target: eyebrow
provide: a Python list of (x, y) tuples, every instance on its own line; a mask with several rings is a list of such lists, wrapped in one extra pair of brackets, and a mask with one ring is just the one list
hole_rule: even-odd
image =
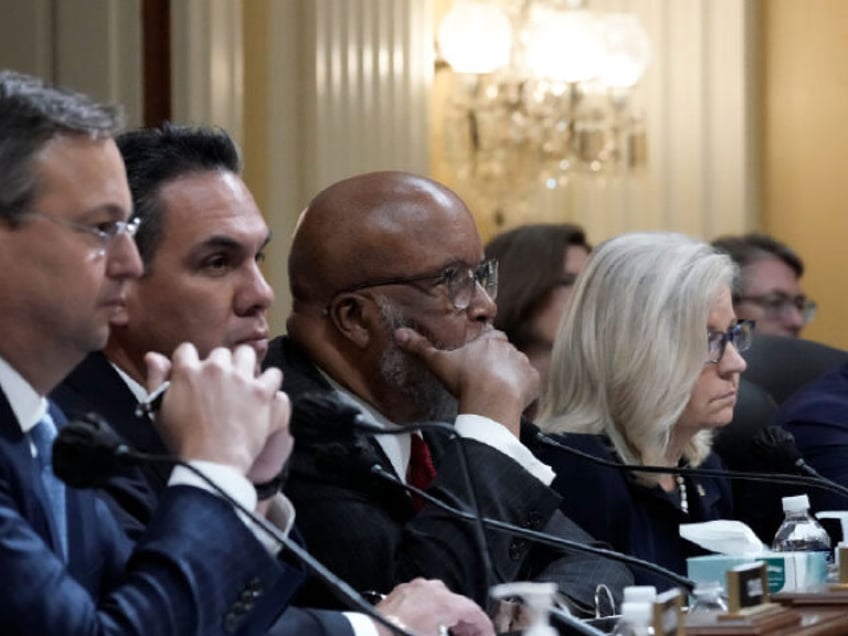
[[(233, 251), (243, 251), (248, 252), (247, 245), (243, 242), (235, 239), (228, 235), (213, 235), (198, 245), (198, 249), (221, 248)], [(265, 238), (260, 245), (258, 251), (262, 251), (270, 242), (272, 238), (271, 232), (268, 232)]]

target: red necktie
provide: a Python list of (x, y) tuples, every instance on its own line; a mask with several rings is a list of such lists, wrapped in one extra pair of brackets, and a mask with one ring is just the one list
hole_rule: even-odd
[[(430, 486), (436, 474), (430, 451), (425, 441), (421, 436), (413, 434), (411, 436), (410, 459), (407, 474), (407, 481), (409, 485), (425, 490)], [(412, 497), (414, 506), (418, 511), (424, 506), (425, 502), (421, 497), (413, 494)]]

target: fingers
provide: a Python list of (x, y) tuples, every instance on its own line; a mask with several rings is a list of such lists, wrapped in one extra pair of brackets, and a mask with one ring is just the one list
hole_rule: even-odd
[(161, 385), (169, 376), (171, 368), (171, 362), (167, 357), (155, 352), (148, 352), (144, 359), (147, 367), (146, 378), (146, 389), (151, 392)]
[(399, 347), (405, 351), (426, 359), (437, 351), (427, 339), (419, 333), (413, 329), (408, 327), (402, 327), (394, 330), (394, 338)]

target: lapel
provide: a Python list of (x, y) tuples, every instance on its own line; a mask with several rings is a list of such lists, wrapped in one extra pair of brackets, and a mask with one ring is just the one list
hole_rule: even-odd
[[(133, 393), (101, 352), (95, 352), (88, 355), (71, 373), (53, 393), (52, 395), (70, 417), (78, 416), (94, 410), (106, 419), (114, 430), (132, 447), (151, 454), (168, 455), (168, 451), (152, 424), (147, 417), (136, 417), (135, 412), (137, 401)], [(171, 471), (170, 465), (150, 465), (150, 469), (164, 486)]]
[[(376, 463), (393, 474), (394, 468), (380, 445), (370, 436), (357, 435), (352, 442), (315, 442), (306, 447), (296, 441), (291, 463), (293, 471), (320, 479), (331, 471), (337, 474), (351, 486), (355, 484), (369, 491), (369, 496), (383, 498), (391, 508), (408, 515), (414, 512), (410, 497), (406, 492), (369, 473), (370, 466)], [(287, 336), (282, 336), (271, 342), (263, 367), (276, 366), (284, 372), (283, 388), (293, 402), (307, 393), (334, 391), (308, 357), (305, 351)], [(435, 462), (440, 453), (433, 452)]]
[[(10, 497), (18, 507), (18, 511), (29, 523), (34, 530), (56, 555), (60, 553), (58, 536), (49, 511), (48, 499), (42, 483), (38, 465), (32, 454), (29, 438), (22, 433), (20, 424), (13, 412), (5, 394), (0, 389), (0, 474)], [(51, 408), (51, 416), (56, 411)]]

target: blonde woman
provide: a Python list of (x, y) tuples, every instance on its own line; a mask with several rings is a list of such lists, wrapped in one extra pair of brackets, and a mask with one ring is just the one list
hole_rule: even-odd
[[(713, 432), (731, 421), (744, 360), (739, 353), (750, 345), (753, 323), (735, 319), (730, 292), (736, 270), (729, 258), (702, 242), (672, 233), (626, 234), (603, 243), (593, 252), (578, 282), (554, 344), (549, 382), (540, 418), (541, 427), (566, 444), (605, 459), (640, 465), (721, 467), (710, 449)], [(733, 513), (727, 480), (626, 472), (551, 450), (542, 457), (558, 473), (554, 485), (563, 496), (562, 510), (596, 538), (610, 543), (613, 547), (685, 574), (685, 558), (700, 552), (678, 536), (678, 524), (728, 517)], [(668, 587), (671, 583), (645, 571), (633, 571), (638, 582)]]

